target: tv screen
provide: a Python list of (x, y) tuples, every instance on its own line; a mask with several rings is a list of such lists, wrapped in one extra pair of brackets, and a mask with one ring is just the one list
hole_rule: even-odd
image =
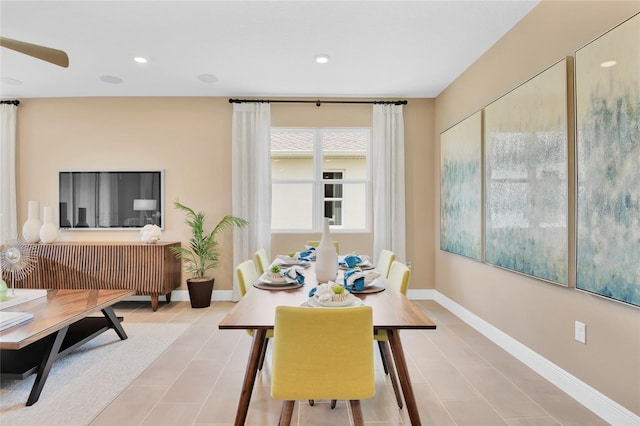
[(154, 224), (164, 229), (164, 170), (118, 171), (70, 171), (59, 171), (59, 228), (64, 229), (124, 229), (141, 228), (147, 224)]

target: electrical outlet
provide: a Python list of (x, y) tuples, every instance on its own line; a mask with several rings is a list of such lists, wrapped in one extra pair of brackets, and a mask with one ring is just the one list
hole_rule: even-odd
[(575, 321), (575, 340), (576, 340), (584, 344), (586, 344), (586, 326), (583, 322)]

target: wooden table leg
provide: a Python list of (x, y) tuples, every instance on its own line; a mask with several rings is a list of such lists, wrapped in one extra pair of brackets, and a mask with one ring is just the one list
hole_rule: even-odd
[(398, 406), (400, 409), (403, 408), (402, 395), (399, 386), (397, 374), (393, 363), (392, 356), (389, 351), (389, 345), (384, 341), (378, 341), (382, 350), (381, 354), (383, 353), (387, 363), (390, 378)]
[(412, 425), (417, 426), (421, 426), (417, 405), (410, 380), (407, 365), (399, 335), (395, 329), (387, 329), (387, 333), (400, 383), (403, 393), (409, 417)]
[(154, 294), (150, 295), (151, 299), (151, 304), (152, 310), (153, 312), (157, 311), (158, 307), (159, 295), (157, 294)]
[(44, 355), (38, 370), (36, 378), (26, 404), (28, 406), (35, 404), (38, 400), (54, 361), (57, 359), (61, 347), (68, 330), (70, 326), (67, 326), (57, 331), (49, 349)]
[(244, 425), (247, 415), (248, 409), (255, 380), (257, 374), (260, 357), (263, 347), (266, 343), (266, 329), (257, 329), (254, 334), (248, 362), (246, 370), (235, 421), (235, 425), (238, 426)]

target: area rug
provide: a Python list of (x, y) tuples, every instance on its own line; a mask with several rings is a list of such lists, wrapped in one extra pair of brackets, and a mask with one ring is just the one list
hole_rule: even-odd
[(125, 321), (123, 325), (128, 336), (127, 340), (121, 341), (113, 330), (109, 330), (54, 363), (52, 370), (37, 403), (27, 408), (25, 404), (35, 379), (35, 374), (24, 380), (4, 380), (0, 382), (0, 422), (1, 426), (18, 425), (87, 425), (130, 384), (184, 332), (189, 324), (129, 323)]

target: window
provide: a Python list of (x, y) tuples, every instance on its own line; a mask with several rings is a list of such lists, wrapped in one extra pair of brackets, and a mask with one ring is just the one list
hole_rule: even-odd
[(323, 171), (324, 193), (324, 217), (330, 219), (330, 225), (342, 225), (342, 184), (338, 184), (326, 183), (329, 181), (334, 179), (338, 180), (342, 180), (343, 175), (343, 171), (337, 172)]
[(272, 230), (284, 232), (320, 232), (322, 227), (322, 219), (328, 216), (332, 230), (354, 230), (365, 231), (370, 229), (371, 192), (369, 151), (370, 147), (370, 129), (356, 128), (330, 129), (272, 128), (271, 135), (272, 181)]

